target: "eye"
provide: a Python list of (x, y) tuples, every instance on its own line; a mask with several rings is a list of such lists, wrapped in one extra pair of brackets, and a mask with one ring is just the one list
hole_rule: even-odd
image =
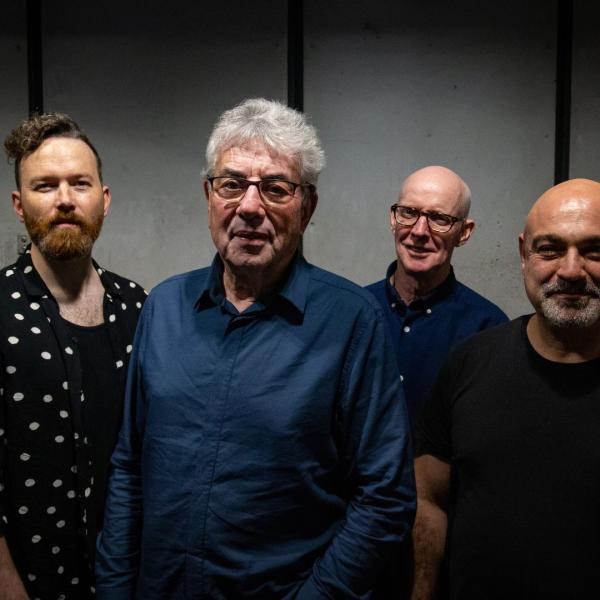
[(428, 215), (430, 221), (437, 225), (442, 226), (448, 226), (452, 224), (452, 217), (443, 213), (432, 212)]
[(33, 188), (34, 191), (44, 193), (42, 192), (47, 192), (52, 190), (53, 189), (53, 185), (48, 182), (40, 182), (36, 184), (35, 184)]
[(589, 247), (584, 250), (585, 257), (591, 260), (596, 261), (600, 261), (600, 245), (594, 245)]
[(271, 199), (275, 200), (284, 198), (293, 195), (293, 186), (286, 182), (275, 180), (263, 180), (261, 183), (261, 191)]
[(91, 183), (89, 181), (85, 180), (77, 180), (75, 183), (75, 187), (79, 189), (86, 189), (91, 186)]
[(218, 187), (225, 190), (230, 191), (238, 191), (243, 189), (243, 185), (239, 180), (231, 178), (226, 178), (228, 179), (223, 179), (218, 183)]
[(411, 207), (399, 206), (397, 212), (402, 218), (409, 219), (413, 219), (419, 217), (419, 211), (416, 209)]
[(544, 258), (552, 258), (556, 257), (560, 253), (560, 249), (556, 246), (551, 244), (543, 244), (535, 249), (536, 253)]

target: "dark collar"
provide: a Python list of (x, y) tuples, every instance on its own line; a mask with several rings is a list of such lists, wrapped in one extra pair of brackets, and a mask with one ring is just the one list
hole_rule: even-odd
[[(17, 271), (21, 279), (27, 295), (31, 298), (47, 296), (53, 298), (49, 290), (34, 266), (32, 260), (29, 246), (24, 254), (19, 257), (16, 264)], [(122, 294), (118, 283), (116, 283), (110, 273), (101, 267), (92, 259), (93, 266), (99, 275), (103, 286), (109, 297), (114, 296), (121, 298)]]
[[(285, 307), (291, 308), (297, 317), (303, 317), (306, 308), (310, 277), (310, 267), (302, 256), (296, 254), (289, 267), (276, 289), (266, 298), (261, 298), (259, 302), (277, 312), (286, 313)], [(195, 306), (199, 311), (209, 307), (219, 305), (225, 300), (223, 285), (223, 262), (217, 253), (213, 260), (208, 274), (200, 291)]]
[[(425, 308), (431, 306), (449, 296), (453, 291), (456, 284), (456, 280), (453, 268), (451, 265), (449, 275), (439, 286), (426, 295), (415, 298), (408, 307), (421, 308)], [(397, 268), (397, 261), (393, 261), (389, 266), (386, 273), (386, 293), (390, 302), (398, 302), (405, 306), (404, 302), (401, 298), (397, 291), (390, 281)]]

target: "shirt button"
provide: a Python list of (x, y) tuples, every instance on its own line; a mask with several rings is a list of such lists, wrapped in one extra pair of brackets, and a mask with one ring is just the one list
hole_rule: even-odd
[(403, 375), (400, 375), (400, 381), (403, 382), (404, 380), (404, 379)]
[(432, 312), (433, 311), (429, 308), (427, 308), (426, 311), (427, 314), (431, 314)]
[(410, 328), (409, 326), (405, 326), (403, 329), (403, 330), (405, 333), (409, 333), (410, 332)]
[(391, 304), (391, 308), (396, 308), (396, 303), (394, 302), (392, 303)]

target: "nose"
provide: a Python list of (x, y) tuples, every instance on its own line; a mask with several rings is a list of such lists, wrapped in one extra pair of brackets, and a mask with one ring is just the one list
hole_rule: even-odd
[(422, 237), (423, 236), (428, 236), (430, 232), (429, 233), (429, 228), (426, 216), (422, 213), (414, 224), (411, 229), (411, 235)]
[(242, 197), (237, 208), (237, 213), (245, 220), (252, 220), (263, 216), (264, 212), (264, 208), (258, 187), (258, 182), (251, 182), (246, 191)]
[(64, 182), (57, 186), (56, 195), (56, 203), (58, 209), (64, 212), (72, 211), (75, 205), (73, 199), (72, 191), (68, 183)]
[(585, 267), (585, 259), (582, 257), (577, 248), (569, 248), (567, 252), (561, 258), (557, 272), (557, 276), (564, 280), (572, 281), (579, 280), (586, 277)]

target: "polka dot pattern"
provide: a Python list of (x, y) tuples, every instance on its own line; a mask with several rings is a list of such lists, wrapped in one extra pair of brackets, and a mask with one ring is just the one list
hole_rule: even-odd
[[(94, 455), (90, 450), (94, 436), (81, 429), (82, 413), (94, 400), (93, 394), (86, 400), (81, 385), (78, 342), (71, 338), (63, 325), (54, 300), (42, 283), (31, 262), (31, 254), (25, 253), (16, 264), (0, 272), (0, 358), (2, 386), (0, 396), (5, 413), (0, 434), (0, 462), (5, 465), (6, 439), (10, 439), (14, 458), (2, 476), (10, 481), (13, 497), (9, 514), (3, 514), (4, 505), (0, 503), (0, 522), (15, 524), (21, 546), (28, 549), (23, 576), (31, 590), (30, 597), (72, 600), (86, 595), (81, 583), (87, 579), (72, 566), (79, 562), (72, 539), (82, 527), (92, 538), (95, 534), (96, 490), (94, 486)], [(131, 353), (137, 318), (143, 302), (145, 294), (140, 286), (97, 267), (106, 292), (103, 310), (112, 351), (115, 376), (121, 381)], [(0, 491), (6, 488), (5, 481), (0, 480)]]

